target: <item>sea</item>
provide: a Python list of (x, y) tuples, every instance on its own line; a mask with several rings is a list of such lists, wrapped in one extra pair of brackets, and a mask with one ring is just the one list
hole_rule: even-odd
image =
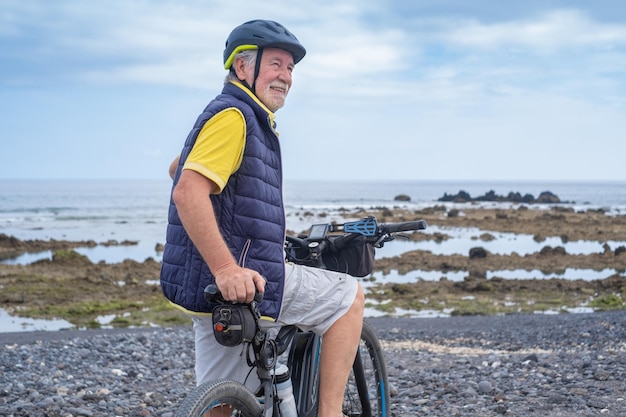
[[(132, 245), (101, 245), (76, 249), (94, 262), (114, 263), (129, 259), (141, 262), (150, 257), (160, 261), (160, 252), (156, 250), (157, 244), (164, 244), (171, 182), (167, 180), (0, 180), (0, 233), (23, 240), (61, 240), (105, 242), (113, 240), (119, 242), (130, 241)], [(306, 231), (311, 224), (332, 221), (345, 222), (345, 211), (374, 207), (403, 207), (416, 209), (444, 204), (451, 207), (455, 203), (443, 203), (436, 201), (446, 194), (455, 194), (463, 190), (475, 198), (493, 190), (498, 196), (514, 192), (536, 196), (547, 190), (558, 196), (564, 205), (584, 210), (602, 208), (610, 214), (626, 214), (626, 182), (531, 182), (497, 181), (316, 181), (286, 181), (284, 192), (288, 230), (296, 232)], [(467, 253), (476, 230), (445, 230), (455, 238), (440, 243), (424, 242), (393, 245), (378, 256), (395, 255), (413, 248), (429, 250), (439, 254)], [(500, 238), (490, 243), (487, 249), (495, 253), (509, 253), (513, 251), (522, 254), (536, 249), (532, 236), (499, 234)], [(26, 264), (53, 255), (47, 251), (4, 260), (3, 263)], [(582, 253), (595, 250), (602, 251), (601, 246), (587, 242), (569, 242), (568, 253)], [(484, 206), (511, 206), (511, 203), (480, 203)], [(403, 202), (394, 200), (398, 195), (407, 195), (411, 201)], [(430, 226), (424, 233), (433, 233), (441, 230)], [(619, 245), (625, 242), (607, 242), (611, 245)]]
[[(171, 182), (167, 180), (0, 180), (0, 233), (23, 240), (51, 240), (93, 241), (98, 244), (110, 241), (128, 242), (132, 245), (97, 245), (93, 247), (80, 247), (75, 250), (95, 262), (115, 263), (130, 259), (141, 262), (149, 258), (161, 261), (161, 253), (156, 247), (164, 243)], [(438, 202), (445, 195), (465, 191), (475, 198), (493, 190), (497, 195), (506, 195), (512, 192), (537, 196), (546, 190), (558, 196), (564, 205), (578, 210), (603, 209), (610, 215), (626, 215), (626, 181), (437, 181), (433, 180), (345, 181), (292, 180), (285, 182), (284, 192), (288, 230), (299, 233), (307, 230), (311, 224), (359, 219), (357, 209), (375, 207), (401, 207), (416, 209), (441, 205), (463, 209), (464, 205)], [(538, 251), (545, 245), (562, 246), (571, 254), (585, 254), (602, 251), (604, 242), (613, 248), (626, 245), (626, 240), (605, 242), (583, 241), (562, 242), (556, 235), (539, 243), (534, 241), (533, 236), (507, 233), (492, 233), (497, 239), (479, 244), (492, 253), (505, 254), (515, 252), (521, 255)], [(489, 230), (467, 229), (445, 229), (430, 225), (424, 233), (444, 233), (452, 237), (440, 243), (432, 241), (417, 242), (396, 240), (377, 251), (377, 257), (395, 256), (411, 250), (428, 250), (438, 254), (467, 254), (470, 248), (476, 245), (475, 237)], [(491, 271), (492, 275), (507, 278), (529, 278), (602, 279), (621, 271), (607, 270), (602, 271), (569, 269), (557, 275), (534, 271)], [(42, 259), (51, 259), (53, 253), (46, 251), (0, 260), (6, 264), (26, 264)], [(443, 277), (455, 281), (464, 280), (464, 273), (419, 271), (419, 279), (438, 280)], [(401, 276), (393, 271), (387, 275), (374, 278), (400, 282), (415, 280), (415, 275)], [(480, 206), (491, 207), (516, 206), (511, 203), (485, 203)], [(398, 195), (408, 196), (411, 201), (396, 201)], [(531, 209), (548, 209), (547, 205), (532, 205)], [(346, 213), (354, 213), (354, 218), (346, 217)], [(4, 313), (0, 307), (0, 325)]]

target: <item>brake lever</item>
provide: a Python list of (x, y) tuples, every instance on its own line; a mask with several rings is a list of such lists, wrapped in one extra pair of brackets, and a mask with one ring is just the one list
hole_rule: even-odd
[(381, 236), (373, 245), (377, 248), (382, 248), (386, 242), (389, 242), (395, 240), (396, 238), (400, 238), (408, 240), (411, 238), (407, 235), (402, 233), (386, 233)]
[(411, 239), (409, 235), (403, 233), (399, 233), (395, 235), (394, 238), (401, 238), (405, 240), (409, 240)]

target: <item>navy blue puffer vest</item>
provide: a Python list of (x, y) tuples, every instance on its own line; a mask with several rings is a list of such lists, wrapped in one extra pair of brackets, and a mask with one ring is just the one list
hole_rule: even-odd
[[(208, 119), (226, 108), (235, 107), (243, 113), (246, 124), (246, 141), (242, 163), (237, 172), (232, 175), (221, 193), (210, 197), (216, 214), (217, 220), (227, 245), (240, 266), (258, 271), (267, 281), (264, 299), (260, 306), (262, 315), (276, 319), (281, 307), (284, 283), (284, 258), (283, 245), (285, 234), (285, 219), (282, 195), (282, 172), (279, 142), (268, 111), (258, 104), (242, 87), (230, 83), (225, 85), (222, 93), (212, 101), (198, 118), (184, 145), (174, 183), (175, 188), (183, 165), (193, 146), (200, 131)], [(192, 313), (209, 313), (212, 307), (204, 301), (203, 292), (207, 285), (214, 282), (214, 277), (184, 229), (173, 202), (170, 198), (166, 244), (164, 249), (161, 273), (161, 285), (164, 295), (176, 305)]]

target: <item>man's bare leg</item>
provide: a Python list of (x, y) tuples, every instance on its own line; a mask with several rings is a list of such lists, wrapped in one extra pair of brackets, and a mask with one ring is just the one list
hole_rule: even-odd
[(362, 287), (360, 285), (352, 306), (347, 313), (335, 322), (323, 336), (320, 363), (320, 397), (318, 417), (341, 417), (341, 409), (343, 401), (343, 397), (349, 374), (351, 370), (360, 340), (364, 309), (364, 296)]

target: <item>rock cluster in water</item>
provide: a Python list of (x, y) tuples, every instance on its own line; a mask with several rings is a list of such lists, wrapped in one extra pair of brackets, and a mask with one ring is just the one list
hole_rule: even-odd
[(508, 202), (530, 204), (555, 204), (562, 203), (559, 197), (549, 191), (541, 192), (539, 196), (536, 198), (531, 194), (522, 194), (518, 192), (509, 192), (507, 196), (498, 195), (492, 190), (483, 195), (474, 198), (466, 191), (461, 190), (456, 194), (450, 194), (444, 193), (444, 196), (439, 198), (437, 201), (444, 202), (454, 202), (458, 203), (473, 202)]

